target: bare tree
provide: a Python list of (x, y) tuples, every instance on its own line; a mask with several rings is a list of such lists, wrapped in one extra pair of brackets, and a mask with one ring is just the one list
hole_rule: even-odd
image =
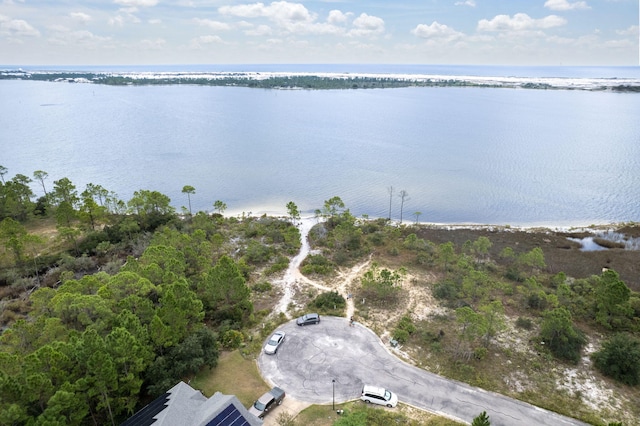
[(390, 197), (388, 219), (391, 220), (391, 216), (392, 200), (394, 190), (393, 186), (389, 186), (387, 189)]
[(400, 218), (400, 224), (402, 224), (403, 216), (403, 208), (405, 201), (409, 201), (409, 197), (407, 191), (403, 190), (401, 190), (398, 195), (401, 199)]

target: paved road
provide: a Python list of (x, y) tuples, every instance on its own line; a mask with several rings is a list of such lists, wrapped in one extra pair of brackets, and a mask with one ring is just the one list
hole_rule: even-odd
[(280, 386), (291, 396), (301, 401), (320, 404), (340, 403), (358, 398), (364, 383), (385, 387), (398, 394), (400, 402), (431, 411), (469, 423), (482, 411), (487, 411), (493, 426), (543, 426), (584, 425), (586, 424), (495, 393), (489, 392), (427, 372), (403, 362), (388, 351), (378, 337), (369, 329), (359, 324), (350, 327), (346, 318), (323, 317), (320, 324), (298, 327), (293, 320), (279, 328), (287, 333), (285, 341), (275, 355), (261, 354), (258, 359), (258, 365), (264, 378), (274, 385)]

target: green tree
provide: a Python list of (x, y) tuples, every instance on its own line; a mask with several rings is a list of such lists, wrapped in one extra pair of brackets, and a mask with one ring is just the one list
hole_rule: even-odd
[(216, 334), (204, 326), (199, 328), (185, 338), (180, 344), (173, 347), (166, 353), (156, 358), (147, 370), (146, 377), (149, 384), (149, 390), (152, 395), (159, 395), (174, 386), (177, 381), (196, 374), (202, 368), (206, 366), (212, 368), (216, 367), (219, 356), (218, 339)]
[(465, 306), (455, 310), (456, 320), (460, 327), (458, 337), (458, 343), (457, 348), (455, 351), (455, 356), (464, 358), (468, 360), (471, 359), (472, 353), (471, 348), (476, 340), (485, 335), (487, 331), (486, 319), (482, 314), (475, 312), (470, 306)]
[(605, 270), (602, 274), (598, 283), (595, 288), (596, 302), (596, 318), (597, 322), (606, 327), (611, 328), (614, 317), (631, 315), (632, 311), (628, 303), (631, 291), (622, 280), (619, 279), (619, 275), (614, 270)]
[(522, 254), (518, 256), (518, 263), (531, 269), (532, 273), (534, 273), (547, 267), (544, 258), (544, 254), (541, 248), (536, 247), (528, 252)]
[(322, 210), (322, 215), (328, 218), (332, 218), (336, 216), (344, 210), (345, 206), (344, 202), (338, 196), (334, 196), (328, 200), (325, 200), (323, 209)]
[(186, 337), (194, 328), (200, 324), (204, 317), (203, 304), (194, 292), (190, 289), (186, 280), (182, 279), (161, 288), (162, 292), (159, 301), (159, 307), (156, 312), (157, 320), (155, 317), (150, 326), (152, 338), (155, 344), (160, 350), (176, 345)]
[(506, 324), (504, 314), (504, 308), (500, 300), (496, 300), (480, 307), (479, 310), (484, 317), (485, 329), (485, 333), (483, 337), (484, 345), (487, 348), (495, 335), (506, 328)]
[(486, 236), (482, 236), (472, 243), (472, 247), (474, 252), (482, 260), (486, 260), (489, 254), (489, 250), (492, 246), (492, 242)]
[(541, 327), (540, 336), (551, 352), (557, 357), (576, 363), (579, 361), (582, 348), (586, 342), (586, 338), (582, 332), (574, 327), (571, 314), (565, 307), (560, 307), (549, 311), (545, 312), (543, 316), (544, 318)]
[(21, 174), (17, 174), (8, 182), (6, 184), (4, 188), (4, 200), (5, 207), (10, 216), (22, 221), (26, 220), (28, 216), (33, 210), (33, 204), (30, 200), (34, 195), (29, 185), (32, 181), (31, 179), (26, 176)]
[(490, 421), (490, 417), (487, 415), (486, 411), (484, 411), (474, 418), (471, 425), (474, 426), (489, 426), (491, 425)]
[(8, 217), (0, 222), (0, 235), (5, 247), (13, 253), (17, 265), (22, 264), (25, 243), (28, 235), (26, 228), (19, 222), (11, 218)]
[(44, 181), (48, 176), (48, 173), (44, 171), (40, 170), (37, 170), (33, 172), (34, 179), (38, 180), (41, 184), (43, 189), (45, 198), (47, 198), (48, 194), (45, 186)]
[(292, 222), (294, 223), (300, 219), (300, 213), (297, 206), (293, 201), (289, 201), (286, 206), (288, 214)]
[(188, 199), (189, 211), (189, 215), (192, 215), (192, 213), (190, 197), (191, 194), (195, 194), (195, 189), (194, 187), (189, 185), (185, 185), (182, 189), (182, 193), (188, 194), (187, 195)]
[(230, 320), (237, 323), (243, 323), (247, 320), (253, 309), (250, 299), (250, 290), (247, 285), (238, 265), (229, 256), (223, 255), (218, 261), (215, 266), (206, 273), (198, 286), (198, 291), (202, 300), (206, 307), (208, 316), (212, 317), (218, 321)]
[(618, 381), (630, 386), (635, 386), (640, 384), (640, 341), (638, 338), (620, 333), (615, 335), (603, 343), (601, 349), (592, 355), (592, 359), (596, 368), (604, 374)]
[(7, 174), (8, 170), (5, 166), (0, 165), (0, 177), (2, 181), (3, 185), (4, 184), (6, 183), (4, 179), (4, 175)]
[(361, 279), (363, 294), (365, 297), (385, 306), (390, 307), (397, 301), (397, 296), (400, 290), (400, 284), (406, 273), (404, 269), (393, 271), (385, 268), (381, 268), (375, 261), (371, 266), (368, 271), (366, 271)]
[(415, 217), (415, 224), (417, 225), (419, 222), (419, 216), (423, 215), (422, 214), (422, 212), (418, 211), (414, 212), (413, 214)]
[(76, 187), (67, 177), (61, 179), (54, 182), (54, 186), (51, 195), (54, 203), (58, 205), (64, 201), (74, 209), (79, 200), (77, 192)]
[(101, 204), (100, 205), (96, 199), (99, 195), (99, 190), (98, 186), (91, 184), (87, 184), (87, 188), (81, 194), (80, 217), (84, 222), (89, 223), (92, 230), (95, 230), (95, 226), (98, 221), (104, 218), (108, 209)]
[(449, 266), (455, 261), (456, 255), (454, 246), (452, 242), (446, 242), (438, 246), (438, 257), (443, 266), (443, 270), (448, 273)]
[(227, 206), (224, 202), (220, 200), (216, 200), (213, 205), (215, 211), (217, 211), (221, 216), (227, 208)]

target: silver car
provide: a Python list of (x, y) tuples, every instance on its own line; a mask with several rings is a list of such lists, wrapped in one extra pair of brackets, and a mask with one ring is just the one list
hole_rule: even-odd
[(264, 352), (267, 354), (275, 354), (280, 346), (284, 340), (286, 335), (284, 331), (276, 331), (271, 337), (267, 343), (264, 348)]
[(396, 406), (398, 402), (398, 398), (396, 394), (392, 393), (392, 392), (381, 387), (374, 386), (368, 385), (364, 385), (362, 391), (360, 399), (367, 403), (372, 403), (386, 406), (391, 408)]

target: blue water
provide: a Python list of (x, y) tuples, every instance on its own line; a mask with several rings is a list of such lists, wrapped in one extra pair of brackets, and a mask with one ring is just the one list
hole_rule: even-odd
[[(82, 191), (87, 183), (99, 184), (126, 200), (138, 189), (157, 190), (168, 195), (177, 209), (188, 204), (182, 186), (193, 185), (197, 193), (191, 196), (192, 209), (212, 211), (214, 200), (223, 200), (228, 206), (227, 214), (284, 212), (287, 201), (294, 201), (303, 212), (311, 213), (332, 196), (340, 196), (353, 214), (386, 217), (389, 209), (388, 187), (393, 186), (392, 217), (400, 218), (400, 189), (409, 192), (402, 211), (405, 223), (419, 218), (420, 222), (566, 226), (640, 220), (640, 96), (635, 94), (578, 91), (469, 88), (420, 88), (338, 91), (292, 91), (193, 86), (136, 86), (128, 87), (24, 81), (0, 81), (0, 164), (8, 168), (6, 179), (18, 173), (30, 176), (37, 169), (49, 172), (48, 186), (66, 176)], [(42, 188), (33, 183), (34, 192), (42, 195)]]

